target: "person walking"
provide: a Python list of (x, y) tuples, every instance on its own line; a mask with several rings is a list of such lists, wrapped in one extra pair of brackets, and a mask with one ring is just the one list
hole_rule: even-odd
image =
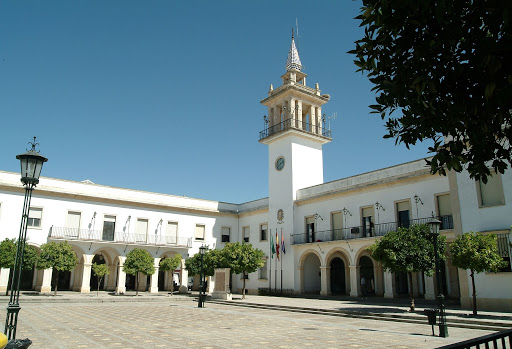
[(367, 287), (366, 280), (364, 276), (365, 275), (361, 275), (361, 281), (360, 279), (362, 295), (364, 297), (368, 296), (367, 295)]

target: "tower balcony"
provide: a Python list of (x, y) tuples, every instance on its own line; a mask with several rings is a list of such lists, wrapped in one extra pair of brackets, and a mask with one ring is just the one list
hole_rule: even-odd
[(326, 142), (330, 142), (332, 139), (331, 134), (331, 130), (325, 128), (325, 123), (317, 124), (316, 125), (299, 120), (291, 118), (289, 118), (277, 124), (272, 125), (260, 132), (259, 138), (260, 142), (269, 138), (274, 137), (289, 131), (293, 131), (299, 133), (306, 134), (310, 136), (321, 138)]

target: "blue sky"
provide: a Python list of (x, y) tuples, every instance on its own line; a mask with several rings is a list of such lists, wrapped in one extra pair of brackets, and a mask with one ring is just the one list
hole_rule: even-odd
[(309, 87), (319, 82), (322, 93), (331, 94), (331, 101), (322, 108), (326, 115), (338, 114), (331, 126), (334, 141), (324, 146), (324, 178), (326, 182), (425, 157), (428, 144), (418, 145), (410, 150), (382, 137), (385, 133), (384, 122), (368, 108), (375, 101), (369, 80), (356, 70), (350, 51), (363, 32), (355, 18), (359, 11), (361, 1), (128, 1), (102, 0), (76, 1), (0, 1), (0, 170), (18, 172), (20, 167), (14, 155), (24, 152), (33, 135), (38, 137), (40, 153), (49, 158), (43, 169), (43, 176), (79, 181), (87, 179), (99, 184), (237, 203), (259, 199), (268, 195), (267, 146), (258, 142), (259, 131), (264, 127), (263, 116), (268, 112), (259, 102), (266, 97), (269, 85), (280, 86), (291, 38), (291, 28), (299, 21), (299, 51)]

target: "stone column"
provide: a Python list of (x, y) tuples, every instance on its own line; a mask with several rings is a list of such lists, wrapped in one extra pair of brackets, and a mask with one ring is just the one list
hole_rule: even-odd
[(299, 292), (301, 295), (304, 291), (304, 268), (301, 266), (298, 267), (299, 277)]
[(378, 296), (383, 296), (384, 294), (384, 283), (383, 276), (382, 267), (380, 264), (376, 264), (374, 270), (374, 279), (375, 295)]
[(181, 284), (179, 290), (180, 293), (188, 293), (188, 272), (183, 266), (185, 265), (185, 261), (186, 260), (182, 259), (181, 276)]
[(39, 272), (43, 273), (42, 274), (41, 278), (38, 278), (38, 280), (35, 290), (42, 293), (51, 292), (51, 284), (52, 274), (53, 270), (51, 268), (49, 269), (45, 269)]
[(84, 263), (83, 266), (82, 278), (79, 292), (84, 293), (88, 293), (90, 292), (90, 288), (91, 268), (92, 264), (88, 263)]
[(312, 105), (311, 104), (310, 111), (310, 124), (311, 122), (310, 128), (310, 132), (315, 133), (319, 132), (317, 131), (316, 114), (316, 107)]
[(317, 114), (317, 116), (318, 134), (322, 135), (323, 133), (322, 113), (322, 108), (320, 107), (315, 108), (317, 109), (316, 116)]
[(297, 100), (297, 107), (298, 107), (296, 111), (296, 124), (297, 128), (301, 129), (303, 128), (302, 111), (302, 102), (301, 100)]
[(359, 278), (360, 270), (360, 266), (352, 265), (349, 266), (350, 270), (350, 281), (351, 287), (350, 296), (355, 297), (359, 297), (357, 296), (361, 295), (361, 290)]
[(295, 103), (295, 99), (293, 98), (292, 97), (289, 101), (289, 106), (290, 110), (289, 117), (290, 119), (289, 124), (291, 128), (295, 128), (296, 126), (296, 116)]
[(393, 285), (394, 283), (394, 274), (391, 273), (385, 270), (384, 275), (384, 297), (387, 298), (395, 298), (395, 293)]
[(159, 270), (159, 266), (155, 266), (155, 273), (151, 275), (151, 277), (150, 282), (151, 282), (149, 291), (151, 292), (149, 293), (158, 293), (158, 286)]
[(5, 294), (6, 291), (7, 293), (7, 289), (10, 275), (10, 269), (8, 268), (1, 268), (0, 271), (0, 293)]
[(117, 266), (117, 285), (115, 289), (115, 293), (118, 294), (124, 294), (126, 291), (126, 285), (125, 287), (126, 281), (126, 274), (123, 270), (123, 267), (124, 261), (126, 257), (119, 257), (119, 262)]
[(426, 300), (435, 300), (435, 288), (434, 277), (430, 277), (425, 275), (425, 286), (424, 295)]
[(328, 285), (327, 270), (328, 268), (324, 266), (322, 266), (320, 267), (321, 277), (321, 289), (320, 294), (326, 296), (324, 295), (328, 295), (328, 290), (329, 292)]

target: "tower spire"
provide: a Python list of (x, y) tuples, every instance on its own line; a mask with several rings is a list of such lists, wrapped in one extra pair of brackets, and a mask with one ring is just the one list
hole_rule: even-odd
[(294, 37), (293, 28), (292, 29), (292, 39), (287, 59), (286, 66), (286, 70), (288, 71), (293, 70), (291, 69), (301, 71), (302, 67), (298, 52), (294, 41)]

